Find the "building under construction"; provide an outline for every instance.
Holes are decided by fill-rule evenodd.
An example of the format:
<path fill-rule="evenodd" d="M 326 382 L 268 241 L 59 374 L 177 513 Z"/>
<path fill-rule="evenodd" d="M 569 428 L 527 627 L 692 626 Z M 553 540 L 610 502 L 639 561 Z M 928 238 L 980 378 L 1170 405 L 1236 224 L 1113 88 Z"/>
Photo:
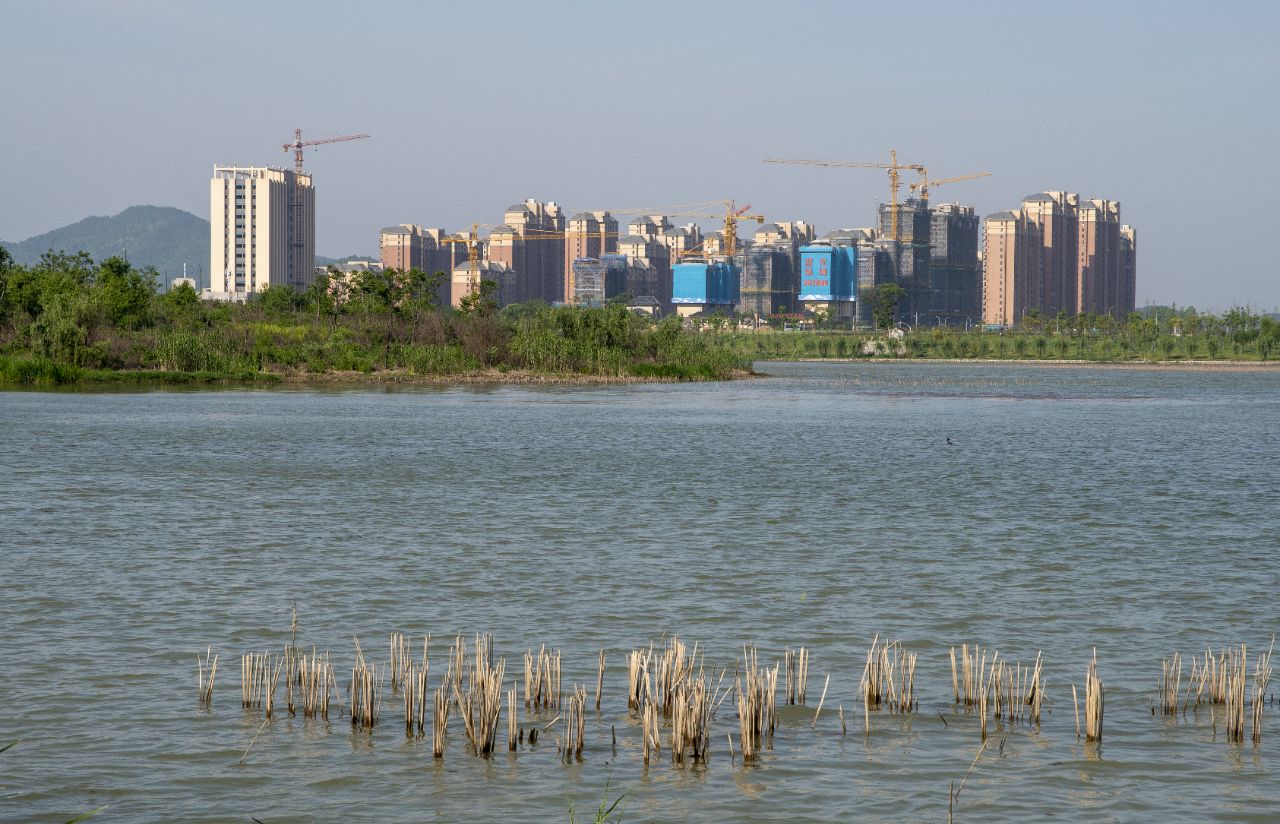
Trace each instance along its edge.
<path fill-rule="evenodd" d="M 791 255 L 787 249 L 774 245 L 754 245 L 738 252 L 735 258 L 736 267 L 740 275 L 740 298 L 737 308 L 739 313 L 761 319 L 776 314 L 786 314 L 796 311 L 796 269 Z"/>

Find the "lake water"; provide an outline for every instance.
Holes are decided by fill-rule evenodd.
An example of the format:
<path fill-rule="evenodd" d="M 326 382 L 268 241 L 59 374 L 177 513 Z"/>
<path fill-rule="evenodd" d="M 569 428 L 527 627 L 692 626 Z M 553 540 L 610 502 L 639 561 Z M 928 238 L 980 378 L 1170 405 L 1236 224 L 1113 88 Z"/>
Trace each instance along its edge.
<path fill-rule="evenodd" d="M 23 740 L 0 757 L 0 821 L 56 821 L 107 804 L 97 821 L 568 820 L 571 800 L 583 820 L 605 794 L 625 794 L 625 821 L 945 820 L 949 782 L 962 780 L 979 749 L 978 719 L 952 706 L 949 647 L 975 641 L 1027 662 L 1043 649 L 1049 702 L 1041 726 L 996 727 L 954 811 L 958 822 L 1041 816 L 1087 821 L 1274 821 L 1280 818 L 1280 705 L 1269 707 L 1262 745 L 1227 743 L 1220 708 L 1174 721 L 1151 715 L 1162 657 L 1244 642 L 1253 658 L 1280 628 L 1280 485 L 1280 372 L 1154 370 L 998 364 L 761 364 L 773 377 L 718 385 L 0 393 L 3 447 L 0 463 L 0 744 Z M 595 684 L 597 650 L 608 653 L 602 712 L 589 711 L 584 759 L 561 764 L 552 729 L 534 746 L 484 759 L 469 754 L 455 710 L 446 757 L 434 760 L 429 740 L 409 740 L 389 690 L 373 733 L 357 732 L 335 712 L 327 723 L 240 708 L 239 653 L 282 647 L 296 602 L 300 643 L 333 651 L 340 684 L 353 661 L 352 636 L 385 661 L 389 632 L 434 633 L 431 685 L 438 683 L 452 635 L 493 632 L 495 652 L 518 678 L 525 649 L 546 643 L 564 650 L 564 683 Z M 732 700 L 721 708 L 706 765 L 641 764 L 638 720 L 627 717 L 625 652 L 673 633 L 705 650 L 706 664 L 730 668 L 749 642 L 771 663 L 790 645 L 811 648 L 808 708 L 784 708 L 773 746 L 752 767 L 730 758 L 725 733 L 738 734 Z M 866 736 L 856 692 L 866 648 L 877 633 L 917 653 L 917 714 L 874 713 Z M 1107 698 L 1102 746 L 1077 742 L 1071 695 L 1095 646 Z M 210 644 L 222 657 L 211 711 L 197 707 L 195 656 Z M 809 724 L 827 674 L 831 685 L 815 730 Z"/>

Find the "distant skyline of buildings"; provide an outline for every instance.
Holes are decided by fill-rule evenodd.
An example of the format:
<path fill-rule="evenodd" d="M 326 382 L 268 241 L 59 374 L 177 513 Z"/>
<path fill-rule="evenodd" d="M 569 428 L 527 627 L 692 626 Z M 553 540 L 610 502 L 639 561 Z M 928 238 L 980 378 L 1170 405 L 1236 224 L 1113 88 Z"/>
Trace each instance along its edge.
<path fill-rule="evenodd" d="M 924 196 L 878 207 L 874 226 L 836 229 L 822 236 L 805 220 L 762 222 L 749 234 L 737 233 L 735 255 L 728 257 L 725 233 L 738 225 L 728 221 L 725 230 L 708 232 L 695 222 L 676 225 L 671 214 L 635 214 L 622 229 L 619 216 L 607 210 L 580 211 L 568 217 L 559 203 L 528 198 L 503 210 L 500 223 L 475 223 L 462 233 L 405 222 L 379 230 L 379 267 L 446 272 L 436 302 L 455 306 L 483 280 L 495 281 L 499 305 L 536 301 L 591 305 L 629 295 L 664 313 L 694 314 L 720 311 L 758 318 L 809 312 L 868 326 L 872 320 L 869 296 L 878 285 L 893 282 L 903 289 L 897 317 L 911 325 L 1016 326 L 1034 309 L 1046 316 L 1087 312 L 1123 318 L 1136 307 L 1136 230 L 1120 222 L 1120 203 L 1052 190 L 1025 197 L 1018 210 L 997 212 L 979 221 L 973 206 L 957 203 L 930 204 Z M 211 283 L 205 294 L 215 299 L 242 300 L 275 284 L 305 288 L 314 277 L 315 191 L 309 176 L 271 167 L 216 167 L 211 184 Z"/>

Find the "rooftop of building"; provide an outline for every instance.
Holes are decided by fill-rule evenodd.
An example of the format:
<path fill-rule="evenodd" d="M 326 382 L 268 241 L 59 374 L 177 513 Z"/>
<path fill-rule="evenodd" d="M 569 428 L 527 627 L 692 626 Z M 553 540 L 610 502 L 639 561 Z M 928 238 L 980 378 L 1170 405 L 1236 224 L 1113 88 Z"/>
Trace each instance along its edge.
<path fill-rule="evenodd" d="M 1000 221 L 1017 220 L 1018 216 L 1015 212 L 1007 210 L 993 213 L 986 216 L 983 220 L 990 221 Z"/>

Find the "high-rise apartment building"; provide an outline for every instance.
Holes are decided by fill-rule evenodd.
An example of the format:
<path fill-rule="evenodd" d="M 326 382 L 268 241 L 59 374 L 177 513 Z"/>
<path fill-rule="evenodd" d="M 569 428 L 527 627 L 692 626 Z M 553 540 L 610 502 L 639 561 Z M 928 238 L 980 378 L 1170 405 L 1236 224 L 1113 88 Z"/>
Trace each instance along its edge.
<path fill-rule="evenodd" d="M 520 203 L 514 204 L 504 212 L 503 221 L 514 233 L 516 238 L 498 252 L 503 255 L 510 254 L 511 261 L 502 260 L 514 270 L 517 284 L 514 291 L 520 301 L 537 300 L 556 302 L 565 300 L 565 247 L 562 241 L 566 228 L 566 220 L 562 209 L 554 202 L 541 203 L 532 198 Z"/>
<path fill-rule="evenodd" d="M 879 210 L 879 236 L 891 244 L 888 249 L 895 268 L 895 280 L 907 294 L 899 306 L 900 315 L 914 317 L 928 313 L 932 302 L 930 275 L 931 233 L 931 219 L 927 201 L 911 198 L 897 204 L 897 238 L 893 226 L 895 210 L 891 204 L 881 204 Z"/>
<path fill-rule="evenodd" d="M 565 279 L 561 288 L 564 295 L 576 295 L 573 261 L 586 258 L 599 259 L 604 255 L 617 253 L 618 233 L 618 222 L 608 211 L 579 212 L 567 220 L 564 236 L 564 247 Z"/>
<path fill-rule="evenodd" d="M 1120 204 L 1114 201 L 1094 199 L 1081 202 L 1078 209 L 1079 232 L 1076 289 L 1077 293 L 1076 304 L 1080 313 L 1110 314 L 1123 304 L 1121 239 L 1119 218 Z"/>
<path fill-rule="evenodd" d="M 931 290 L 930 315 L 943 323 L 956 324 L 977 323 L 981 312 L 980 300 L 981 288 L 978 260 L 979 236 L 979 221 L 972 206 L 949 203 L 931 208 L 930 257 L 929 265 Z"/>
<path fill-rule="evenodd" d="M 427 272 L 434 262 L 433 255 L 437 248 L 435 237 L 422 227 L 414 224 L 401 224 L 394 226 L 386 227 L 381 230 L 379 238 L 380 260 L 384 268 L 402 270 L 417 269 Z"/>
<path fill-rule="evenodd" d="M 251 293 L 263 291 L 274 284 L 305 288 L 314 278 L 315 237 L 315 206 L 314 189 L 309 175 L 297 176 L 294 171 L 265 167 L 215 167 L 210 189 L 210 296 L 226 300 L 243 300 Z"/>
<path fill-rule="evenodd" d="M 1080 200 L 1077 195 L 1064 192 L 1046 192 L 1025 198 L 1019 212 L 998 212 L 983 221 L 983 323 L 1006 326 L 1021 323 L 1027 312 L 1034 309 L 1045 315 L 1108 314 L 1120 320 L 1134 309 L 1136 294 L 1136 232 L 1120 223 L 1120 203 L 1103 199 Z"/>

